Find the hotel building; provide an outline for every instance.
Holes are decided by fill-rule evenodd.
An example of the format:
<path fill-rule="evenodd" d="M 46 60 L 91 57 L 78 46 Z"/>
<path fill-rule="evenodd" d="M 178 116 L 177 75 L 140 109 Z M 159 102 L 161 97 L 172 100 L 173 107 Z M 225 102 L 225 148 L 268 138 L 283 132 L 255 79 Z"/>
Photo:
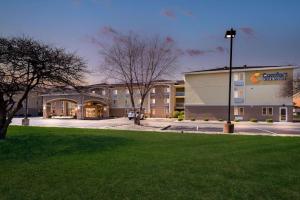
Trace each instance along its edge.
<path fill-rule="evenodd" d="M 52 90 L 45 94 L 41 95 L 43 100 L 43 118 L 58 117 L 65 117 L 81 119 L 99 119 L 111 117 L 123 117 L 127 116 L 127 113 L 132 110 L 131 102 L 129 92 L 124 84 L 96 84 L 83 87 L 78 91 L 68 89 Z M 143 111 L 147 117 L 161 117 L 163 118 L 172 116 L 173 112 L 176 110 L 184 110 L 184 89 L 182 81 L 169 81 L 165 80 L 163 81 L 157 81 L 147 96 L 143 105 Z M 137 109 L 139 108 L 141 101 L 138 89 L 134 89 L 134 101 Z"/>
<path fill-rule="evenodd" d="M 264 121 L 267 119 L 271 119 L 274 121 L 293 121 L 293 97 L 282 97 L 282 92 L 283 86 L 288 80 L 293 78 L 293 73 L 294 67 L 290 66 L 245 66 L 241 67 L 233 67 L 232 94 L 232 119 L 243 120 L 248 120 L 254 118 L 260 121 Z M 195 71 L 185 73 L 185 115 L 186 119 L 195 119 L 226 120 L 227 116 L 229 71 L 227 67 L 221 68 L 207 70 Z"/>
<path fill-rule="evenodd" d="M 163 118 L 173 116 L 174 111 L 185 111 L 185 119 L 192 119 L 227 120 L 228 102 L 228 68 L 218 68 L 214 69 L 188 72 L 184 75 L 184 81 L 173 81 L 167 80 L 157 81 L 145 99 L 143 111 L 147 117 L 158 117 Z M 260 121 L 264 121 L 269 118 L 275 121 L 293 121 L 293 97 L 294 99 L 294 104 L 299 106 L 299 94 L 289 97 L 283 97 L 282 94 L 283 87 L 289 79 L 293 78 L 294 67 L 290 66 L 244 66 L 242 67 L 233 67 L 232 86 L 232 120 L 248 120 L 254 118 Z M 125 117 L 132 108 L 129 93 L 124 84 L 96 84 L 81 87 L 80 91 L 65 88 L 48 90 L 40 92 L 36 91 L 30 93 L 28 107 L 29 116 L 37 116 L 41 115 L 45 118 L 55 117 L 85 119 L 99 119 L 111 117 Z M 140 97 L 136 88 L 134 98 L 136 107 L 140 106 Z M 17 113 L 22 116 L 25 112 L 24 108 Z"/>

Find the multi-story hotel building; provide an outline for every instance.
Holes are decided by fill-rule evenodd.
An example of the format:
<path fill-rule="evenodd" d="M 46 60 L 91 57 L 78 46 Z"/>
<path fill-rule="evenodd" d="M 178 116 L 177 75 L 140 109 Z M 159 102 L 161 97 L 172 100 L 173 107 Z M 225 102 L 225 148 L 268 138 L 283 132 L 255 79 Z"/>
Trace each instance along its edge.
<path fill-rule="evenodd" d="M 42 95 L 43 101 L 43 118 L 56 117 L 67 117 L 81 119 L 98 119 L 110 117 L 122 117 L 127 116 L 127 113 L 132 110 L 132 107 L 129 92 L 124 84 L 98 84 L 82 87 L 80 91 L 70 90 L 54 90 L 50 91 L 46 94 Z M 170 117 L 175 110 L 183 110 L 184 108 L 183 104 L 184 94 L 183 81 L 157 81 L 147 96 L 143 105 L 143 111 L 147 117 Z M 134 100 L 136 108 L 139 108 L 141 101 L 138 89 L 134 90 Z"/>
<path fill-rule="evenodd" d="M 232 119 L 245 120 L 249 120 L 252 118 L 262 121 L 268 119 L 272 119 L 275 121 L 293 121 L 293 97 L 282 96 L 283 85 L 290 79 L 293 79 L 293 71 L 294 67 L 290 66 L 269 66 L 257 67 L 244 66 L 242 67 L 233 67 L 232 94 Z M 196 118 L 194 119 L 227 120 L 228 91 L 229 71 L 227 67 L 224 68 L 220 68 L 207 70 L 195 71 L 185 73 L 185 115 L 186 119 Z"/>
<path fill-rule="evenodd" d="M 143 111 L 147 117 L 160 117 L 164 118 L 173 116 L 174 111 L 185 111 L 185 119 L 192 119 L 227 120 L 228 92 L 228 68 L 217 68 L 208 70 L 194 71 L 185 73 L 185 81 L 158 81 L 148 94 L 143 105 Z M 293 111 L 293 97 L 285 97 L 281 95 L 283 87 L 289 79 L 293 79 L 293 73 L 294 67 L 290 66 L 269 66 L 257 67 L 243 66 L 243 67 L 233 67 L 232 94 L 232 119 L 247 120 L 254 118 L 261 121 L 268 119 L 273 119 L 273 121 L 292 121 Z M 81 119 L 98 119 L 110 117 L 124 117 L 132 108 L 129 93 L 124 84 L 96 84 L 82 87 L 79 91 L 68 89 L 54 89 L 43 93 L 43 96 L 39 91 L 30 93 L 28 109 L 30 116 L 43 115 L 44 118 L 55 117 L 67 117 Z M 134 97 L 136 107 L 139 107 L 140 99 L 137 88 Z M 294 104 L 298 104 L 299 94 L 294 95 Z M 18 112 L 19 115 L 25 113 L 24 109 Z"/>

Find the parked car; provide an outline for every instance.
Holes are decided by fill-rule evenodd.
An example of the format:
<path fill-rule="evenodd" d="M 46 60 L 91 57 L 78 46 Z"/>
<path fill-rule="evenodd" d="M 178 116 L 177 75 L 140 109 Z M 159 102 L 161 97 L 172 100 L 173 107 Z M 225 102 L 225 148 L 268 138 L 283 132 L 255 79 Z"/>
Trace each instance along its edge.
<path fill-rule="evenodd" d="M 133 113 L 135 112 L 132 111 L 128 112 L 128 118 L 129 120 L 134 119 L 134 116 L 136 116 L 136 117 L 140 114 L 140 119 L 143 120 L 144 119 L 144 115 L 142 112 L 141 115 L 139 112 Z"/>

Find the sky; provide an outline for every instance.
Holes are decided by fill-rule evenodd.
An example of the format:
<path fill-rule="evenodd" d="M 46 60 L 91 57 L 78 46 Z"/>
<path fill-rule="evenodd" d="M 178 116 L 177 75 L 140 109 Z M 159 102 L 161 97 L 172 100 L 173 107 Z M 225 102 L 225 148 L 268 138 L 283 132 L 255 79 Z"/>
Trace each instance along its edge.
<path fill-rule="evenodd" d="M 132 31 L 144 37 L 149 37 L 157 35 L 170 41 L 174 41 L 177 48 L 182 50 L 183 54 L 179 59 L 178 70 L 171 78 L 182 79 L 182 72 L 227 66 L 229 62 L 228 50 L 230 43 L 224 38 L 225 30 L 232 28 L 237 29 L 237 36 L 234 41 L 233 62 L 234 66 L 249 65 L 255 66 L 270 65 L 300 65 L 300 0 L 181 0 L 25 0 L 0 0 L 0 37 L 21 36 L 25 35 L 52 45 L 64 48 L 68 51 L 75 52 L 85 59 L 92 73 L 87 80 L 91 83 L 100 83 L 104 78 L 99 70 L 102 60 L 99 54 L 99 47 L 94 41 L 111 41 L 110 35 L 116 32 L 125 34 Z"/>

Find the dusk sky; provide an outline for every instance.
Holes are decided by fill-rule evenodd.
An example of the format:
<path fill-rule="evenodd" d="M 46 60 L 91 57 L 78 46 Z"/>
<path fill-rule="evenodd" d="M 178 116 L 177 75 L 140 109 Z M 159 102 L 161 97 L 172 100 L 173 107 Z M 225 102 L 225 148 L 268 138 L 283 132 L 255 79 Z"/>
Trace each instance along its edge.
<path fill-rule="evenodd" d="M 92 39 L 109 42 L 111 34 L 115 32 L 127 33 L 132 31 L 144 36 L 160 35 L 162 37 L 176 42 L 176 46 L 185 53 L 180 59 L 179 71 L 175 78 L 182 78 L 179 72 L 218 67 L 228 65 L 228 53 L 229 41 L 223 38 L 225 31 L 232 27 L 237 29 L 237 37 L 234 43 L 234 65 L 284 65 L 291 64 L 300 65 L 300 0 L 229 0 L 225 1 L 215 0 L 25 0 L 1 0 L 0 9 L 0 36 L 18 36 L 25 35 L 61 47 L 65 48 L 69 51 L 75 51 L 87 61 L 90 69 L 94 71 L 101 62 L 97 46 Z M 97 72 L 90 78 L 91 82 L 101 82 L 101 73 Z"/>

